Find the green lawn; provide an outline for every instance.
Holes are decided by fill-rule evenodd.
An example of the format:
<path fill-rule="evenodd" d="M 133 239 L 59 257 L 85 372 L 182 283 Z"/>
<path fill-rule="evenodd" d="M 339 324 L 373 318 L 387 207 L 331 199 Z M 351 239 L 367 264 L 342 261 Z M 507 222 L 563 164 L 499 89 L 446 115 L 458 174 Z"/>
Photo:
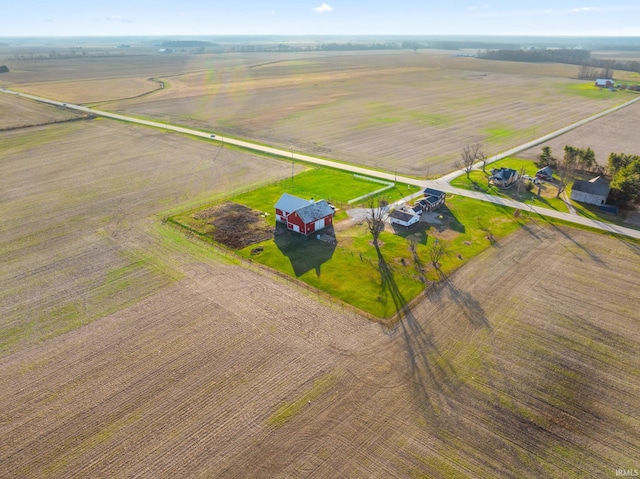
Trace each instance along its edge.
<path fill-rule="evenodd" d="M 447 199 L 447 206 L 438 211 L 448 223 L 439 231 L 437 226 L 421 223 L 409 229 L 401 228 L 395 233 L 387 230 L 381 234 L 379 253 L 371 242 L 371 236 L 363 225 L 336 233 L 337 245 L 332 245 L 285 230 L 274 239 L 244 248 L 238 254 L 296 278 L 337 298 L 377 317 L 388 318 L 423 292 L 428 284 L 438 281 L 499 240 L 516 230 L 522 224 L 515 219 L 512 209 L 459 197 Z M 436 241 L 445 248 L 437 270 L 431 263 L 430 251 Z M 257 245 L 263 249 L 255 254 Z M 410 250 L 413 242 L 416 254 Z"/>
<path fill-rule="evenodd" d="M 490 187 L 487 182 L 491 170 L 495 168 L 510 168 L 520 172 L 522 168 L 526 169 L 524 174 L 534 177 L 539 168 L 530 160 L 519 159 L 510 157 L 487 165 L 485 172 L 475 170 L 469 173 L 469 177 L 463 175 L 451 181 L 451 185 L 459 188 L 471 190 L 476 190 L 497 196 L 504 197 L 519 201 L 531 203 L 532 198 L 536 206 L 545 207 L 563 212 L 568 212 L 568 209 L 564 202 L 561 198 L 556 198 L 557 189 L 553 185 L 547 184 L 543 184 L 539 197 L 537 185 L 531 192 L 527 192 L 524 187 L 521 187 L 520 196 L 515 185 L 509 188 L 504 189 L 491 185 Z"/>
<path fill-rule="evenodd" d="M 610 91 L 609 89 L 596 87 L 593 81 L 587 81 L 583 83 L 559 84 L 558 87 L 559 88 L 567 93 L 593 99 L 609 99 L 613 95 L 619 95 L 620 102 L 628 101 L 630 98 L 627 91 Z"/>
<path fill-rule="evenodd" d="M 283 193 L 287 193 L 304 198 L 324 199 L 336 205 L 346 206 L 349 201 L 372 192 L 385 188 L 385 184 L 372 180 L 367 180 L 349 173 L 326 168 L 313 168 L 287 179 L 234 197 L 233 201 L 243 204 L 256 210 L 270 212 L 277 201 Z M 395 184 L 395 186 L 379 194 L 392 202 L 419 191 L 419 187 Z"/>
<path fill-rule="evenodd" d="M 441 280 L 472 258 L 518 228 L 524 219 L 516 219 L 512 209 L 460 197 L 448 197 L 446 205 L 439 209 L 432 223 L 420 223 L 408 229 L 401 227 L 394 231 L 389 228 L 381 234 L 379 248 L 373 247 L 371 235 L 363 224 L 338 229 L 335 233 L 337 244 L 331 245 L 318 240 L 314 236 L 307 238 L 283 228 L 276 228 L 277 234 L 270 239 L 244 247 L 236 252 L 239 256 L 264 265 L 305 283 L 378 318 L 389 318 L 422 293 L 428 285 Z M 337 223 L 346 218 L 347 201 L 356 196 L 380 189 L 384 185 L 356 178 L 351 174 L 328 169 L 311 169 L 289 179 L 236 195 L 228 200 L 267 213 L 266 219 L 269 225 L 275 226 L 274 205 L 282 193 L 287 192 L 303 197 L 326 198 L 341 206 L 333 222 Z M 169 218 L 170 223 L 186 227 L 210 242 L 213 227 L 208 219 L 198 219 L 198 209 L 178 214 Z M 389 199 L 394 200 L 407 195 L 407 189 L 394 187 L 383 194 Z M 431 263 L 435 244 L 442 246 L 443 254 L 437 263 L 437 268 Z"/>

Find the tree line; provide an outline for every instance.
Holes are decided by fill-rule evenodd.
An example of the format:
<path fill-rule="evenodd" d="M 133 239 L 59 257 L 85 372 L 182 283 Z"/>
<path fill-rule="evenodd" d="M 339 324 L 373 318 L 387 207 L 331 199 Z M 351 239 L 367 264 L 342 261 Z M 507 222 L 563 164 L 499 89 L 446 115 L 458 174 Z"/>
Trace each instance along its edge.
<path fill-rule="evenodd" d="M 640 73 L 640 62 L 635 60 L 617 60 L 592 58 L 590 50 L 580 49 L 568 49 L 523 49 L 513 50 L 509 49 L 489 50 L 478 52 L 478 58 L 494 60 L 527 62 L 534 63 L 562 63 L 580 65 L 578 77 L 582 79 L 611 78 L 614 70 L 620 70 Z"/>

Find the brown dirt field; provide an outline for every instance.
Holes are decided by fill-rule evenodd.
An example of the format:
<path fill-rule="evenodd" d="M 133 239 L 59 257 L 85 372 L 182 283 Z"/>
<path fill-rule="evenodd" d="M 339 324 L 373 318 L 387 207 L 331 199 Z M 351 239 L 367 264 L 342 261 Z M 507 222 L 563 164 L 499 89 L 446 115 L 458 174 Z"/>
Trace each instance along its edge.
<path fill-rule="evenodd" d="M 619 97 L 595 100 L 568 93 L 565 86 L 579 81 L 570 79 L 576 68 L 560 65 L 556 67 L 519 65 L 502 62 L 486 62 L 469 58 L 454 58 L 447 54 L 397 54 L 308 58 L 306 62 L 284 61 L 257 67 L 219 69 L 170 78 L 171 87 L 157 94 L 132 101 L 112 103 L 103 107 L 117 111 L 170 119 L 196 127 L 254 139 L 321 156 L 327 156 L 350 162 L 417 176 L 434 175 L 451 170 L 464 143 L 485 141 L 490 154 L 497 153 L 590 115 L 623 100 Z"/>
<path fill-rule="evenodd" d="M 321 303 L 293 287 L 246 269 L 166 250 L 186 277 L 134 305 L 46 343 L 24 347 L 0 360 L 0 451 L 4 477 L 415 477 L 613 477 L 615 469 L 637 467 L 640 450 L 637 440 L 640 363 L 636 348 L 640 340 L 637 311 L 640 301 L 640 252 L 636 246 L 585 232 L 533 223 L 464 267 L 390 331 Z M 278 427 L 272 420 L 284 404 L 295 405 L 292 415 Z M 313 393 L 322 380 L 327 386 Z"/>
<path fill-rule="evenodd" d="M 176 57 L 174 64 L 163 55 L 144 56 L 138 71 L 135 63 L 138 59 L 105 59 L 104 66 L 95 60 L 87 67 L 97 67 L 92 80 L 84 72 L 79 83 L 71 67 L 56 66 L 35 84 L 32 75 L 9 73 L 9 80 L 33 92 L 54 95 L 58 98 L 71 93 L 87 102 L 98 102 L 119 94 L 92 87 L 97 79 L 112 78 L 107 83 L 129 97 L 152 76 L 166 82 L 167 88 L 138 98 L 101 104 L 101 108 L 190 126 L 231 136 L 246 137 L 303 152 L 416 176 L 434 176 L 451 170 L 464 144 L 485 141 L 488 154 L 495 154 L 624 101 L 621 95 L 592 100 L 568 91 L 567 86 L 575 83 L 576 67 L 564 65 L 537 65 L 453 57 L 447 52 L 429 51 L 416 54 L 403 52 L 380 52 L 333 54 L 199 55 Z M 37 61 L 26 65 L 38 69 Z M 79 59 L 70 63 L 83 66 Z M 132 83 L 128 92 L 127 77 Z"/>
<path fill-rule="evenodd" d="M 61 108 L 55 108 L 22 98 L 18 98 L 13 95 L 4 94 L 0 94 L 0 130 L 4 130 L 14 128 L 21 128 L 34 125 L 39 125 L 65 121 L 81 117 L 76 112 L 72 112 Z"/>
<path fill-rule="evenodd" d="M 536 147 L 518 154 L 519 157 L 536 160 L 544 146 L 550 146 L 555 157 L 560 158 L 564 155 L 564 146 L 569 145 L 581 148 L 591 148 L 595 152 L 597 163 L 607 166 L 608 156 L 613 152 L 640 155 L 640 136 L 637 132 L 637 120 L 640 115 L 640 103 L 636 103 L 628 107 L 587 124 Z"/>
<path fill-rule="evenodd" d="M 231 150 L 173 134 L 101 119 L 0 132 L 0 438 L 0 478 L 170 477 L 430 477 L 613 478 L 616 469 L 639 468 L 640 328 L 640 248 L 634 243 L 533 221 L 476 258 L 435 289 L 391 330 L 323 301 L 312 291 L 260 270 L 248 269 L 161 223 L 164 216 L 179 209 L 197 207 L 255 183 L 289 176 L 290 164 Z"/>
<path fill-rule="evenodd" d="M 159 222 L 161 212 L 180 205 L 199 204 L 221 194 L 263 181 L 275 181 L 290 174 L 290 166 L 273 160 L 189 139 L 179 135 L 102 120 L 95 120 L 0 132 L 2 173 L 0 180 L 0 250 L 3 256 L 0 265 L 0 355 L 23 342 L 37 342 L 75 328 L 154 292 L 176 279 L 165 267 L 162 258 L 148 254 L 146 244 L 153 240 L 145 236 L 141 244 L 129 238 L 150 221 Z"/>
<path fill-rule="evenodd" d="M 90 104 L 125 98 L 139 97 L 161 88 L 160 83 L 148 79 L 136 78 L 115 78 L 109 79 L 70 81 L 55 83 L 47 83 L 25 84 L 20 85 L 20 91 L 51 99 L 77 104 Z"/>

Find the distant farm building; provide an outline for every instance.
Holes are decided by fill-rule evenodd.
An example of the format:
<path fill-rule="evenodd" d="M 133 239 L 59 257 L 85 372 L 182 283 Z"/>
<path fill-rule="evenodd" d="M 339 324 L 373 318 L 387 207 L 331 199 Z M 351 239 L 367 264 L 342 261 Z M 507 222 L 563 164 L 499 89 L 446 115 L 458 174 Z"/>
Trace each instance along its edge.
<path fill-rule="evenodd" d="M 284 193 L 275 205 L 276 221 L 285 224 L 291 230 L 305 235 L 309 235 L 326 227 L 332 225 L 334 213 L 334 209 L 330 206 L 326 200 L 322 200 L 315 202 L 313 199 L 308 201 L 290 194 Z"/>
<path fill-rule="evenodd" d="M 446 194 L 442 191 L 431 188 L 425 188 L 424 192 L 424 199 L 418 201 L 423 207 L 423 211 L 432 211 L 436 209 L 440 206 L 445 203 Z"/>
<path fill-rule="evenodd" d="M 389 218 L 390 223 L 408 227 L 416 223 L 420 220 L 420 216 L 412 212 L 400 210 L 396 210 L 390 213 Z"/>
<path fill-rule="evenodd" d="M 595 84 L 596 87 L 609 88 L 613 88 L 614 86 L 614 80 L 612 79 L 596 79 Z"/>
<path fill-rule="evenodd" d="M 579 180 L 575 181 L 572 188 L 571 197 L 572 200 L 584 203 L 600 206 L 605 204 L 610 190 L 608 182 L 600 176 L 599 176 L 590 180 Z"/>
<path fill-rule="evenodd" d="M 508 168 L 502 168 L 498 169 L 493 169 L 490 176 L 488 181 L 496 186 L 504 188 L 513 184 L 516 183 L 519 177 L 518 173 L 516 170 Z"/>

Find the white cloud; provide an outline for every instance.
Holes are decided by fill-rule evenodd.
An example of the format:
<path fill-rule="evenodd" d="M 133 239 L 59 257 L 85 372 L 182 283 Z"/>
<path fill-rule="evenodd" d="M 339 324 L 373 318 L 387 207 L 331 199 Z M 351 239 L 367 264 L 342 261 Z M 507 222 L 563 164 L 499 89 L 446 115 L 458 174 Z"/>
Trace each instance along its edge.
<path fill-rule="evenodd" d="M 266 15 L 270 16 L 274 16 L 275 15 L 275 11 L 273 10 L 271 10 L 267 12 Z"/>
<path fill-rule="evenodd" d="M 597 11 L 598 9 L 599 8 L 591 7 L 582 7 L 580 8 L 574 8 L 572 11 L 576 13 L 584 12 Z"/>
<path fill-rule="evenodd" d="M 491 6 L 488 4 L 484 4 L 482 5 L 474 5 L 467 8 L 468 11 L 475 11 L 483 9 L 487 9 Z"/>
<path fill-rule="evenodd" d="M 325 3 L 324 2 L 321 6 L 314 8 L 314 12 L 315 11 L 318 13 L 325 13 L 333 11 L 333 8 L 329 5 Z"/>
<path fill-rule="evenodd" d="M 123 17 L 116 15 L 111 16 L 107 17 L 107 21 L 119 22 L 126 23 L 134 23 L 134 20 L 130 18 Z"/>

